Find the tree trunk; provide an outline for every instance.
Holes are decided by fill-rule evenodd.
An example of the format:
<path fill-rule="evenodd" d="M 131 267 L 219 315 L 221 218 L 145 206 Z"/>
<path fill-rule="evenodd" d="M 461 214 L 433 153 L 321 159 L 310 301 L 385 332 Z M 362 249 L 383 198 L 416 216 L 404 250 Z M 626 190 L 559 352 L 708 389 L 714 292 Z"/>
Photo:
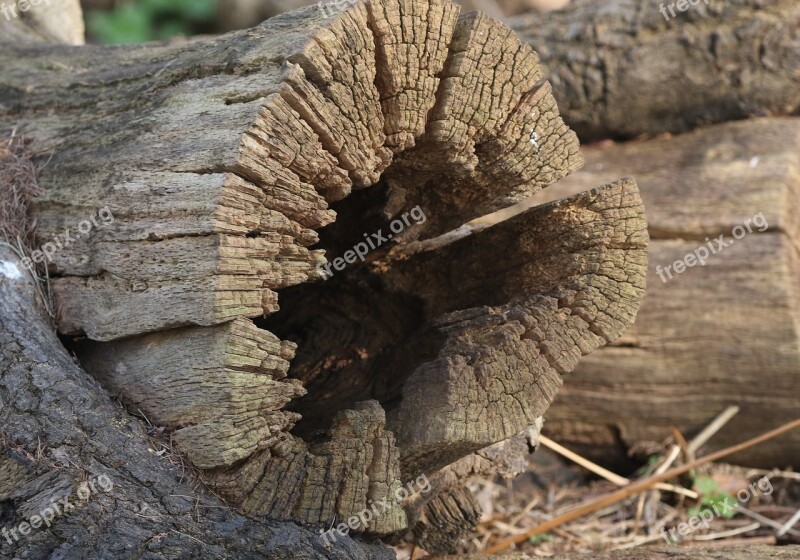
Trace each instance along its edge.
<path fill-rule="evenodd" d="M 697 433 L 728 405 L 738 405 L 742 411 L 713 439 L 708 448 L 719 449 L 758 435 L 797 415 L 800 399 L 796 389 L 800 360 L 800 340 L 797 249 L 800 233 L 797 202 L 800 198 L 800 118 L 768 118 L 718 125 L 680 136 L 585 149 L 586 168 L 526 204 L 539 204 L 553 197 L 566 196 L 624 170 L 636 173 L 647 208 L 651 242 L 647 292 L 634 326 L 616 342 L 584 359 L 573 373 L 548 414 L 546 426 L 549 437 L 603 462 L 624 460 L 626 450 L 641 442 L 659 442 L 676 426 L 688 437 Z M 795 465 L 800 451 L 800 434 L 792 433 L 732 457 L 734 463 L 768 468 Z M 674 263 L 691 254 L 685 272 L 676 272 Z M 726 247 L 720 249 L 716 240 L 721 234 Z M 706 265 L 699 265 L 696 250 Z"/>
<path fill-rule="evenodd" d="M 537 51 L 548 68 L 557 101 L 565 120 L 584 141 L 605 138 L 625 138 L 664 132 L 684 132 L 703 125 L 755 116 L 799 114 L 800 107 L 800 5 L 794 0 L 709 0 L 689 3 L 686 13 L 673 8 L 676 18 L 669 13 L 671 2 L 630 0 L 613 1 L 574 0 L 565 9 L 547 14 L 521 16 L 510 23 L 512 28 Z M 667 11 L 668 20 L 660 11 L 662 4 Z"/>
<path fill-rule="evenodd" d="M 174 431 L 174 440 L 212 488 L 245 513 L 326 526 L 349 521 L 378 502 L 385 506 L 378 519 L 353 529 L 383 536 L 408 527 L 402 488 L 485 447 L 506 440 L 538 422 L 579 357 L 617 338 L 634 319 L 644 288 L 647 237 L 641 202 L 633 179 L 625 179 L 525 213 L 491 229 L 468 235 L 467 221 L 527 197 L 580 166 L 576 136 L 562 123 L 536 55 L 505 27 L 477 13 L 459 17 L 453 5 L 436 0 L 377 0 L 353 5 L 313 7 L 279 16 L 256 28 L 219 37 L 124 48 L 6 45 L 0 54 L 1 124 L 29 136 L 37 161 L 47 161 L 30 211 L 52 280 L 61 334 L 87 337 L 75 349 L 86 368 L 113 393 L 157 425 Z M 325 268 L 325 253 L 338 258 Z"/>

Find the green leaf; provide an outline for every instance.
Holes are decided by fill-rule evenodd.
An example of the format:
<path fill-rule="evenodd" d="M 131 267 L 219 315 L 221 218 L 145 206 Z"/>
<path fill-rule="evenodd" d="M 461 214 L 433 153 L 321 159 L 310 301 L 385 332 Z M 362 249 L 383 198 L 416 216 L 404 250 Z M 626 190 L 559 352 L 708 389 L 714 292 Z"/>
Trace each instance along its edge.
<path fill-rule="evenodd" d="M 545 542 L 549 542 L 552 541 L 552 536 L 548 533 L 544 533 L 542 534 L 536 535 L 529 537 L 528 542 L 535 545 Z"/>
<path fill-rule="evenodd" d="M 175 11 L 174 6 L 175 2 L 172 0 L 139 0 L 139 3 L 151 13 L 154 15 L 173 12 Z"/>
<path fill-rule="evenodd" d="M 158 39 L 165 39 L 178 36 L 185 36 L 190 35 L 190 31 L 184 22 L 174 20 L 165 22 L 159 26 L 156 35 Z"/>
<path fill-rule="evenodd" d="M 737 500 L 730 494 L 726 492 L 721 492 L 709 497 L 706 501 L 704 498 L 704 502 L 710 507 L 717 506 L 715 510 L 719 512 L 721 516 L 727 519 L 733 518 L 736 514 L 736 510 L 729 507 L 737 505 Z M 727 507 L 725 506 L 725 502 L 727 502 Z"/>
<path fill-rule="evenodd" d="M 714 493 L 719 487 L 718 483 L 713 479 L 707 476 L 698 476 L 694 481 L 694 487 L 696 491 L 702 495 L 706 495 Z"/>

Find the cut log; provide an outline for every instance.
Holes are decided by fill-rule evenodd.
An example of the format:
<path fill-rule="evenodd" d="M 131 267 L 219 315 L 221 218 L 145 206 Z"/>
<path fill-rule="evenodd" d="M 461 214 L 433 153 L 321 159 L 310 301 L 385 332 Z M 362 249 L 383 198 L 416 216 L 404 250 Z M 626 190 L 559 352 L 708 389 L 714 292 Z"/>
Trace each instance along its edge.
<path fill-rule="evenodd" d="M 411 542 L 431 553 L 444 554 L 467 549 L 464 542 L 472 535 L 483 514 L 480 504 L 468 487 L 469 483 L 478 478 L 485 479 L 499 476 L 508 479 L 513 478 L 525 472 L 529 467 L 529 457 L 538 445 L 538 437 L 543 423 L 540 418 L 535 424 L 517 436 L 486 448 L 474 454 L 459 460 L 438 472 L 430 480 L 432 490 L 406 505 L 405 509 L 409 519 L 409 529 L 404 533 L 400 533 L 393 538 L 407 542 Z"/>
<path fill-rule="evenodd" d="M 529 14 L 512 20 L 509 25 L 538 52 L 547 68 L 562 115 L 583 141 L 605 138 L 629 138 L 644 134 L 683 132 L 707 124 L 757 116 L 799 114 L 800 102 L 800 5 L 794 0 L 718 0 L 689 3 L 682 12 L 669 2 L 630 0 L 603 1 L 574 0 L 562 10 L 543 15 Z"/>
<path fill-rule="evenodd" d="M 114 394 L 125 395 L 132 409 L 141 411 L 149 418 L 156 418 L 160 424 L 175 431 L 173 437 L 180 448 L 185 450 L 190 460 L 199 468 L 209 469 L 233 464 L 252 455 L 258 450 L 275 445 L 296 422 L 299 415 L 282 410 L 291 400 L 306 393 L 297 379 L 286 379 L 290 359 L 294 356 L 295 344 L 281 341 L 267 331 L 256 328 L 250 321 L 241 319 L 208 329 L 179 329 L 106 344 L 103 353 L 78 350 L 85 358 L 82 364 L 95 374 L 98 380 Z M 215 365 L 211 359 L 220 359 Z"/>
<path fill-rule="evenodd" d="M 588 148 L 586 168 L 517 209 L 567 195 L 626 169 L 636 174 L 647 206 L 651 240 L 647 293 L 634 326 L 616 342 L 580 362 L 547 417 L 546 429 L 551 438 L 603 463 L 624 461 L 625 451 L 640 442 L 659 442 L 676 426 L 688 437 L 697 433 L 730 404 L 742 409 L 709 444 L 709 449 L 724 448 L 773 428 L 796 415 L 800 402 L 796 388 L 800 361 L 800 342 L 797 245 L 800 238 L 798 202 L 800 194 L 800 118 L 767 118 L 720 125 L 672 138 Z M 796 466 L 800 448 L 800 435 L 791 433 L 731 458 L 734 463 L 769 468 L 781 465 Z M 683 273 L 676 272 L 674 262 L 693 254 Z M 697 262 L 695 250 L 705 247 L 708 254 L 703 267 Z M 721 234 L 727 247 L 720 249 L 716 240 Z"/>
<path fill-rule="evenodd" d="M 64 560 L 83 560 L 88 558 L 141 559 L 174 558 L 218 559 L 224 557 L 236 558 L 304 560 L 391 560 L 395 554 L 382 546 L 357 543 L 348 537 L 340 537 L 334 548 L 326 547 L 317 534 L 292 523 L 254 521 L 236 514 L 210 493 L 189 483 L 181 469 L 154 454 L 142 424 L 112 403 L 102 388 L 74 363 L 53 331 L 36 290 L 17 256 L 0 246 L 0 518 L 5 531 L 0 539 L 0 558 L 60 558 Z M 57 503 L 60 514 L 52 516 L 51 525 L 34 528 L 21 526 Z"/>
<path fill-rule="evenodd" d="M 494 228 L 463 238 L 465 222 L 530 196 L 581 166 L 576 137 L 562 122 L 536 54 L 503 25 L 477 13 L 459 17 L 455 6 L 439 0 L 375 0 L 323 10 L 312 7 L 275 18 L 254 29 L 214 38 L 119 49 L 9 46 L 0 53 L 0 124 L 28 135 L 39 160 L 48 160 L 30 213 L 46 250 L 62 335 L 86 337 L 76 348 L 82 363 L 116 396 L 156 424 L 173 430 L 178 449 L 189 457 L 215 491 L 246 513 L 330 527 L 381 503 L 380 518 L 351 528 L 380 536 L 407 528 L 403 489 L 411 482 L 538 423 L 577 359 L 618 337 L 632 322 L 644 289 L 647 231 L 635 181 L 625 178 L 525 213 Z"/>

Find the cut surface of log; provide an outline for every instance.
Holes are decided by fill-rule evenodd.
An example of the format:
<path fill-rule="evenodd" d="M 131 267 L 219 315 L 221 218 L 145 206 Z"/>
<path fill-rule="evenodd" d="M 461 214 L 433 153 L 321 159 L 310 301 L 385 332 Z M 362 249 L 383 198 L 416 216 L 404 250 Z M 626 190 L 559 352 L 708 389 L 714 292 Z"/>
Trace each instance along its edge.
<path fill-rule="evenodd" d="M 128 560 L 244 558 L 270 560 L 392 560 L 394 553 L 382 546 L 358 543 L 346 536 L 339 538 L 335 547 L 326 547 L 314 532 L 291 523 L 256 521 L 236 514 L 212 494 L 189 483 L 181 469 L 153 453 L 143 425 L 111 401 L 101 387 L 76 365 L 71 355 L 61 345 L 40 302 L 38 292 L 16 255 L 0 246 L 0 470 L 0 518 L 6 533 L 0 540 L 0 558 L 60 558 L 64 560 L 84 560 L 88 558 L 110 558 Z M 57 503 L 62 514 L 53 516 L 49 526 L 21 526 Z"/>
<path fill-rule="evenodd" d="M 462 239 L 466 222 L 530 196 L 578 168 L 582 163 L 575 134 L 563 123 L 536 54 L 503 25 L 480 14 L 459 15 L 454 5 L 438 0 L 370 0 L 322 10 L 314 6 L 274 18 L 256 28 L 219 37 L 125 48 L 13 47 L 0 53 L 1 125 L 26 133 L 39 160 L 48 160 L 31 211 L 47 261 L 63 335 L 85 337 L 75 348 L 83 364 L 114 395 L 157 425 L 174 430 L 173 439 L 223 499 L 247 513 L 329 527 L 379 503 L 385 506 L 379 518 L 352 529 L 377 536 L 407 528 L 403 489 L 412 481 L 537 424 L 580 357 L 617 338 L 633 322 L 644 288 L 647 236 L 644 212 L 635 182 L 628 177 L 531 211 Z"/>
<path fill-rule="evenodd" d="M 800 114 L 800 5 L 793 0 L 709 0 L 684 6 L 684 12 L 659 0 L 572 0 L 564 9 L 541 15 L 531 14 L 510 20 L 509 25 L 538 52 L 549 71 L 561 114 L 583 141 L 607 138 L 630 138 L 645 134 L 686 132 L 699 126 L 755 116 Z"/>
<path fill-rule="evenodd" d="M 621 339 L 581 361 L 547 415 L 547 434 L 560 443 L 603 462 L 623 461 L 625 450 L 640 442 L 660 442 L 676 425 L 688 438 L 698 433 L 730 404 L 741 410 L 708 445 L 709 450 L 724 448 L 773 428 L 796 415 L 800 402 L 796 388 L 800 369 L 800 328 L 798 324 L 798 204 L 800 193 L 800 118 L 764 118 L 715 126 L 675 137 L 585 149 L 586 168 L 521 207 L 572 194 L 625 169 L 636 174 L 647 207 L 650 236 L 648 289 L 634 326 Z M 733 457 L 733 463 L 769 468 L 796 465 L 800 444 L 799 435 L 791 433 Z M 689 255 L 693 256 L 680 274 L 673 264 Z"/>

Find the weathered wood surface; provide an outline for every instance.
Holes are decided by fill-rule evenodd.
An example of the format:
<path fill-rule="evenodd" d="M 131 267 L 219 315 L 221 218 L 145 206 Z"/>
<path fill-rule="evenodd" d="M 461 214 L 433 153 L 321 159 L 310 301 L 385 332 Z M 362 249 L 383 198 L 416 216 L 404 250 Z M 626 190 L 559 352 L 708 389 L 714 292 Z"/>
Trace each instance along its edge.
<path fill-rule="evenodd" d="M 114 404 L 100 386 L 78 367 L 61 345 L 40 305 L 39 296 L 16 255 L 0 247 L 0 461 L 0 516 L 3 528 L 11 529 L 64 498 L 76 509 L 67 515 L 54 516 L 51 527 L 41 526 L 16 540 L 11 534 L 0 539 L 0 558 L 58 558 L 69 560 L 110 558 L 126 560 L 245 558 L 271 560 L 391 560 L 395 555 L 385 547 L 356 543 L 348 537 L 339 538 L 335 547 L 326 547 L 317 533 L 290 523 L 256 521 L 238 515 L 201 487 L 192 487 L 181 469 L 153 453 L 142 424 Z M 108 477 L 112 489 L 91 491 L 88 500 L 78 499 L 78 488 L 100 476 Z"/>
<path fill-rule="evenodd" d="M 114 394 L 157 424 L 174 430 L 176 444 L 204 473 L 205 480 L 231 504 L 249 513 L 327 526 L 347 520 L 376 502 L 387 504 L 379 520 L 359 529 L 379 536 L 407 528 L 408 518 L 397 492 L 410 481 L 517 434 L 539 421 L 578 358 L 617 338 L 634 319 L 644 288 L 647 236 L 642 205 L 634 180 L 624 179 L 534 210 L 466 239 L 440 237 L 472 219 L 526 198 L 581 166 L 576 137 L 561 120 L 537 56 L 506 27 L 478 13 L 459 17 L 455 6 L 438 0 L 376 0 L 322 12 L 315 7 L 279 16 L 254 29 L 216 38 L 124 48 L 28 46 L 8 45 L 0 54 L 0 125 L 26 133 L 39 160 L 48 159 L 31 212 L 42 244 L 71 229 L 75 239 L 54 251 L 49 266 L 63 334 L 89 337 L 78 351 L 83 362 Z M 421 217 L 361 262 L 323 282 L 318 266 L 417 209 Z M 75 237 L 74 225 L 97 214 L 101 222 Z"/>
<path fill-rule="evenodd" d="M 574 193 L 625 170 L 636 174 L 647 209 L 651 239 L 646 295 L 634 326 L 613 344 L 585 358 L 571 375 L 547 415 L 546 432 L 561 443 L 602 461 L 622 460 L 625 450 L 641 441 L 661 441 L 675 425 L 688 437 L 697 433 L 728 405 L 737 404 L 742 410 L 711 442 L 709 449 L 723 448 L 763 432 L 797 416 L 800 400 L 797 389 L 800 372 L 800 309 L 797 253 L 800 209 L 800 118 L 764 118 L 715 126 L 670 138 L 585 148 L 586 168 L 521 207 Z M 796 466 L 800 448 L 800 434 L 789 434 L 732 457 L 732 462 L 765 467 Z M 705 267 L 696 264 L 681 274 L 674 273 L 674 263 L 723 234 L 730 246 L 708 256 Z M 733 229 L 744 224 L 749 219 L 753 232 L 735 241 Z M 671 264 L 671 281 L 663 268 Z"/>
<path fill-rule="evenodd" d="M 412 542 L 430 553 L 443 554 L 464 549 L 464 541 L 475 532 L 475 527 L 483 515 L 482 508 L 468 488 L 469 483 L 477 478 L 483 479 L 499 477 L 510 479 L 520 475 L 528 470 L 530 454 L 539 446 L 539 434 L 544 419 L 538 419 L 535 424 L 517 436 L 483 449 L 452 464 L 431 476 L 430 481 L 433 490 L 405 507 L 410 529 L 393 537 L 400 541 Z"/>
<path fill-rule="evenodd" d="M 299 415 L 282 410 L 291 400 L 306 393 L 299 380 L 286 378 L 296 345 L 278 339 L 267 331 L 258 328 L 249 321 L 240 319 L 233 322 L 187 334 L 186 328 L 105 344 L 102 353 L 77 350 L 84 357 L 83 364 L 111 393 L 123 395 L 132 410 L 140 410 L 149 418 L 157 418 L 160 424 L 175 431 L 172 437 L 197 467 L 207 469 L 230 465 L 252 455 L 260 449 L 273 446 L 293 427 Z M 201 391 L 194 386 L 202 382 Z"/>
<path fill-rule="evenodd" d="M 666 132 L 682 132 L 707 124 L 755 116 L 797 114 L 800 109 L 800 6 L 795 0 L 709 0 L 683 4 L 688 7 L 684 13 L 673 7 L 676 18 L 665 19 L 659 8 L 674 3 L 658 0 L 574 0 L 562 10 L 542 15 L 529 14 L 512 20 L 509 25 L 538 52 L 547 67 L 561 113 L 582 140 L 629 137 Z"/>
<path fill-rule="evenodd" d="M 31 2 L 6 2 L 2 4 L 2 17 L 0 17 L 0 36 L 3 43 L 13 43 L 29 45 L 45 41 L 73 45 L 84 45 L 84 22 L 80 3 L 75 0 L 35 0 Z"/>

